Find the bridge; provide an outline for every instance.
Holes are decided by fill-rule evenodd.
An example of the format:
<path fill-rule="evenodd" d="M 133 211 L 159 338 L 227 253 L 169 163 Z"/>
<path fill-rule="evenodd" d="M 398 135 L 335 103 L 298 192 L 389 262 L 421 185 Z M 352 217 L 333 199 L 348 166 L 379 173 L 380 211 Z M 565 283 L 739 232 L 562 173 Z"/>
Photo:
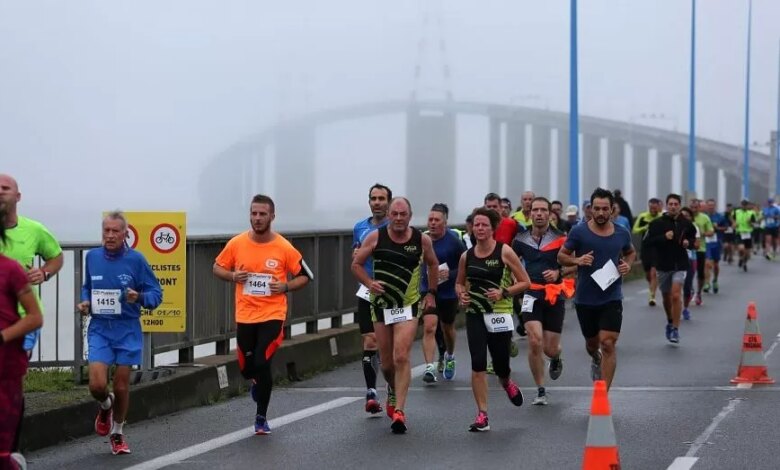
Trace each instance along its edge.
<path fill-rule="evenodd" d="M 274 196 L 281 201 L 288 197 L 305 201 L 295 210 L 305 214 L 314 212 L 316 174 L 310 170 L 317 158 L 317 132 L 331 124 L 388 115 L 402 116 L 405 120 L 406 195 L 417 205 L 426 207 L 437 201 L 455 201 L 455 185 L 430 185 L 430 176 L 434 173 L 439 181 L 454 181 L 456 159 L 469 158 L 457 145 L 457 121 L 459 116 L 477 116 L 485 119 L 490 170 L 489 184 L 483 191 L 495 191 L 514 199 L 527 189 L 565 203 L 574 199 L 568 193 L 569 166 L 568 113 L 519 106 L 462 101 L 444 100 L 381 101 L 320 111 L 278 123 L 240 141 L 214 158 L 201 175 L 201 207 L 212 217 L 227 222 L 243 219 L 243 209 L 231 210 L 239 202 L 244 204 L 248 194 L 261 187 L 263 162 L 272 157 L 275 161 L 274 181 L 296 181 L 277 186 Z M 633 123 L 588 116 L 580 116 L 580 201 L 595 187 L 621 188 L 632 207 L 643 208 L 648 198 L 675 192 L 684 194 L 688 165 L 688 134 Z M 742 147 L 697 137 L 697 196 L 716 199 L 722 207 L 727 202 L 737 203 L 740 199 L 743 173 Z M 750 151 L 750 193 L 756 202 L 767 198 L 774 168 L 767 154 Z M 240 181 L 217 194 L 209 190 L 215 177 L 223 181 L 234 181 L 237 164 L 241 168 Z M 472 207 L 456 208 L 455 212 L 466 212 Z"/>

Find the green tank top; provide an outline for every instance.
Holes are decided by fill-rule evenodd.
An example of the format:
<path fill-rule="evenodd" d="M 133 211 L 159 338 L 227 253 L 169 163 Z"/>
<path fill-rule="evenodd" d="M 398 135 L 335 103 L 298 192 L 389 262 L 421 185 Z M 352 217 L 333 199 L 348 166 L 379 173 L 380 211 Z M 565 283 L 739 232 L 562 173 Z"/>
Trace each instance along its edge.
<path fill-rule="evenodd" d="M 739 233 L 749 233 L 753 231 L 753 227 L 752 223 L 756 220 L 753 211 L 740 209 L 735 209 L 734 216 L 736 224 L 736 231 Z"/>
<path fill-rule="evenodd" d="M 407 242 L 399 244 L 394 242 L 388 234 L 388 226 L 378 229 L 378 240 L 372 256 L 375 280 L 383 284 L 386 293 L 379 295 L 370 294 L 370 302 L 379 308 L 399 308 L 415 304 L 420 300 L 419 292 L 421 275 L 422 247 L 422 232 L 412 227 L 412 236 Z"/>
<path fill-rule="evenodd" d="M 467 312 L 476 314 L 495 313 L 512 313 L 512 298 L 503 298 L 496 302 L 491 302 L 486 295 L 487 290 L 493 288 L 501 289 L 509 287 L 512 283 L 510 268 L 503 262 L 501 254 L 503 243 L 497 242 L 494 250 L 488 257 L 480 258 L 475 255 L 475 247 L 470 248 L 467 252 L 466 265 L 466 277 L 469 284 L 469 291 L 470 301 Z"/>

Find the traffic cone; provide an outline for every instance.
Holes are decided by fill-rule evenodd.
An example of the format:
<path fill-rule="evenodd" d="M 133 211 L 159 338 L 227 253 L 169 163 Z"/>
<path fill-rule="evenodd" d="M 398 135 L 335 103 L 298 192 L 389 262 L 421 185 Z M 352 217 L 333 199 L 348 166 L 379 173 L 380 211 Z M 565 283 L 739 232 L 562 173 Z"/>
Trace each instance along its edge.
<path fill-rule="evenodd" d="M 594 390 L 583 462 L 583 470 L 620 470 L 621 467 L 607 393 L 606 382 L 602 380 L 594 381 Z"/>
<path fill-rule="evenodd" d="M 747 318 L 745 324 L 741 358 L 737 376 L 729 381 L 732 383 L 743 383 L 772 384 L 776 381 L 768 376 L 766 362 L 763 354 L 762 339 L 758 324 L 757 313 L 755 302 L 749 302 L 747 312 Z"/>

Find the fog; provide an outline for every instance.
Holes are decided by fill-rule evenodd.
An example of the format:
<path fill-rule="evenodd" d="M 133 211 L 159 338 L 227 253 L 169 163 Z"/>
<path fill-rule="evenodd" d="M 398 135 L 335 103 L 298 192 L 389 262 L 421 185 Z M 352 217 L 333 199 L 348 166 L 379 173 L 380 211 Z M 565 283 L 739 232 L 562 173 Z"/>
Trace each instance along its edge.
<path fill-rule="evenodd" d="M 241 169 L 236 163 L 234 181 L 214 177 L 206 190 L 198 184 L 208 163 L 231 146 L 281 121 L 321 110 L 364 103 L 408 99 L 413 90 L 420 99 L 442 99 L 449 90 L 456 100 L 520 105 L 568 111 L 569 1 L 474 0 L 369 2 L 357 0 L 305 1 L 138 1 L 134 2 L 2 0 L 0 8 L 0 169 L 17 177 L 23 195 L 19 213 L 44 221 L 61 240 L 98 240 L 100 211 L 117 208 L 129 210 L 184 210 L 191 214 L 190 233 L 231 233 L 246 227 L 246 217 L 238 216 L 234 224 L 213 227 L 199 202 L 236 185 Z M 690 2 L 681 0 L 589 0 L 579 2 L 580 113 L 687 132 L 690 40 Z M 405 192 L 404 122 L 397 115 L 331 124 L 317 131 L 315 217 L 292 223 L 299 200 L 278 201 L 277 227 L 350 227 L 356 213 L 368 215 L 365 193 L 376 180 L 392 186 L 397 195 Z M 697 48 L 697 135 L 742 145 L 744 114 L 747 0 L 698 1 Z M 780 1 L 754 0 L 750 142 L 765 143 L 776 123 Z M 431 174 L 432 184 L 457 188 L 454 205 L 465 208 L 478 204 L 489 189 L 485 139 L 480 124 L 458 118 L 458 151 L 473 158 L 457 160 L 455 181 L 439 181 Z M 277 180 L 265 174 L 235 205 L 241 214 L 253 192 L 274 193 L 274 188 L 297 185 L 296 174 Z M 425 54 L 418 55 L 418 43 L 423 36 L 430 42 Z M 441 28 L 434 20 L 424 27 L 423 16 L 441 19 Z M 439 39 L 446 43 L 446 55 L 438 52 Z M 413 72 L 419 63 L 422 73 L 416 83 Z M 449 80 L 442 75 L 443 63 L 450 68 Z M 663 120 L 641 117 L 664 114 Z"/>

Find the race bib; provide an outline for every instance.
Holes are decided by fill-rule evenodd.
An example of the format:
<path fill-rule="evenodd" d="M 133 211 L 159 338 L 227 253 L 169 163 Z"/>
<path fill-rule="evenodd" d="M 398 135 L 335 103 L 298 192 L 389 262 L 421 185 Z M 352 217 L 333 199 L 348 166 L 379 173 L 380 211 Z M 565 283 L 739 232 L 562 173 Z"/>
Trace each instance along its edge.
<path fill-rule="evenodd" d="M 411 321 L 414 317 L 413 316 L 413 309 L 411 305 L 409 306 L 394 308 L 389 308 L 383 309 L 384 317 L 384 323 L 387 325 L 391 325 L 407 321 Z"/>
<path fill-rule="evenodd" d="M 120 299 L 121 293 L 121 289 L 93 289 L 91 292 L 91 301 L 92 313 L 98 315 L 121 315 L 121 304 Z"/>
<path fill-rule="evenodd" d="M 743 240 L 750 240 L 752 237 L 752 233 L 748 232 L 742 232 L 744 233 L 740 233 L 740 239 Z"/>
<path fill-rule="evenodd" d="M 367 301 L 370 301 L 370 292 L 368 288 L 364 285 L 361 284 L 360 287 L 356 293 L 357 297 Z"/>
<path fill-rule="evenodd" d="M 717 243 L 718 241 L 717 235 L 713 235 L 705 238 L 706 243 Z"/>
<path fill-rule="evenodd" d="M 484 322 L 487 330 L 490 333 L 497 333 L 511 331 L 514 329 L 513 318 L 511 313 L 488 313 L 483 315 Z"/>
<path fill-rule="evenodd" d="M 522 300 L 521 313 L 532 313 L 534 304 L 537 299 L 531 295 L 525 294 Z"/>
<path fill-rule="evenodd" d="M 269 274 L 250 273 L 247 280 L 244 284 L 243 294 L 251 296 L 267 296 L 271 295 L 270 288 L 270 284 L 273 280 L 273 276 Z"/>
<path fill-rule="evenodd" d="M 727 227 L 725 231 L 726 234 L 733 234 L 734 232 L 734 228 L 732 227 Z"/>

